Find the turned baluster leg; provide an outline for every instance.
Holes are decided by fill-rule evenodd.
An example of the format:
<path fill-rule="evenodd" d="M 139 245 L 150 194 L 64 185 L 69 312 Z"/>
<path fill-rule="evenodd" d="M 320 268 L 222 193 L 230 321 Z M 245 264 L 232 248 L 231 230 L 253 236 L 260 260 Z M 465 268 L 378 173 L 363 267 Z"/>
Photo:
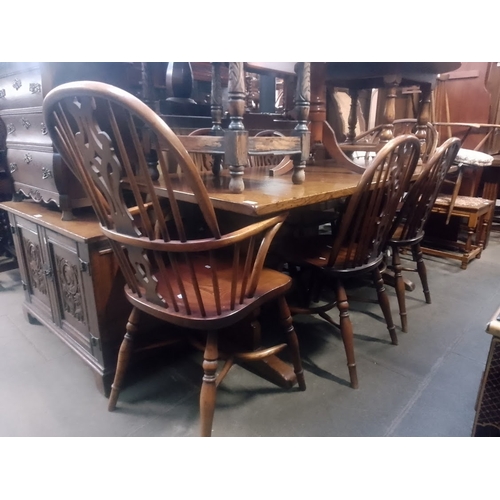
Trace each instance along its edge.
<path fill-rule="evenodd" d="M 350 111 L 348 118 L 348 131 L 346 139 L 346 143 L 352 144 L 355 142 L 356 132 L 357 119 L 358 97 L 358 89 L 351 89 L 349 92 L 351 100 Z"/>
<path fill-rule="evenodd" d="M 297 112 L 297 118 L 298 122 L 292 134 L 301 137 L 301 155 L 294 155 L 292 181 L 295 184 L 302 184 L 305 179 L 305 173 L 306 161 L 308 160 L 310 151 L 310 134 L 308 126 L 310 103 L 310 63 L 301 62 L 296 65 L 297 77 L 297 84 L 295 100 L 295 104 Z"/>
<path fill-rule="evenodd" d="M 414 260 L 416 260 L 417 265 L 417 269 L 422 285 L 425 298 L 427 304 L 431 304 L 431 299 L 429 287 L 427 278 L 426 267 L 423 259 L 423 255 L 420 243 L 415 246 L 414 251 Z"/>
<path fill-rule="evenodd" d="M 403 333 L 408 331 L 407 316 L 405 298 L 405 287 L 404 280 L 402 274 L 402 267 L 399 250 L 397 246 L 392 246 L 392 265 L 394 269 L 395 287 L 398 303 L 402 329 Z"/>
<path fill-rule="evenodd" d="M 320 160 L 324 159 L 323 146 L 323 129 L 326 118 L 326 99 L 327 95 L 326 90 L 325 74 L 326 70 L 324 62 L 311 62 L 310 65 L 310 94 L 308 99 L 310 100 L 309 113 L 311 136 L 310 141 L 315 160 Z M 295 97 L 295 106 L 297 106 L 298 96 L 299 82 L 297 82 Z"/>
<path fill-rule="evenodd" d="M 426 141 L 427 137 L 427 124 L 430 120 L 431 98 L 431 84 L 421 84 L 421 94 L 417 119 L 417 123 L 415 135 L 419 140 L 421 144 L 421 157 L 426 158 L 425 154 L 426 154 L 428 145 Z"/>
<path fill-rule="evenodd" d="M 335 285 L 337 301 L 337 307 L 339 311 L 341 336 L 343 341 L 346 354 L 351 386 L 354 390 L 358 388 L 358 379 L 354 354 L 353 335 L 353 329 L 349 314 L 349 306 L 345 289 L 340 280 L 337 280 Z"/>
<path fill-rule="evenodd" d="M 228 98 L 230 119 L 230 123 L 225 134 L 225 149 L 226 161 L 229 165 L 230 175 L 229 190 L 234 193 L 241 193 L 245 190 L 243 181 L 244 169 L 248 161 L 248 133 L 244 128 L 243 121 L 243 117 L 245 109 L 245 93 L 244 66 L 242 62 L 230 62 L 229 67 Z"/>
<path fill-rule="evenodd" d="M 298 385 L 303 392 L 306 388 L 303 369 L 301 362 L 298 339 L 294 327 L 290 311 L 285 297 L 284 296 L 279 299 L 279 304 L 281 321 L 286 328 L 287 338 L 295 374 L 296 374 Z"/>
<path fill-rule="evenodd" d="M 385 79 L 385 82 L 388 87 L 384 111 L 384 127 L 380 134 L 380 142 L 383 143 L 388 142 L 393 139 L 394 135 L 393 130 L 394 126 L 393 123 L 395 119 L 396 111 L 395 104 L 397 87 L 400 80 L 396 79 Z"/>
<path fill-rule="evenodd" d="M 385 288 L 382 276 L 379 269 L 375 269 L 373 272 L 373 280 L 377 291 L 378 301 L 383 313 L 391 339 L 393 345 L 397 345 L 398 341 L 396 332 L 392 317 L 389 299 Z"/>
<path fill-rule="evenodd" d="M 111 389 L 108 405 L 108 411 L 113 411 L 115 408 L 121 387 L 130 359 L 133 348 L 133 339 L 138 330 L 138 324 L 140 317 L 140 310 L 134 307 L 130 313 L 126 327 L 126 332 L 119 351 L 116 370 L 114 380 Z"/>
<path fill-rule="evenodd" d="M 218 363 L 217 331 L 208 331 L 204 355 L 203 367 L 204 373 L 200 397 L 200 410 L 201 432 L 201 437 L 209 437 L 211 436 L 214 413 L 215 409 L 216 393 L 216 374 Z"/>
<path fill-rule="evenodd" d="M 217 62 L 212 63 L 211 99 L 212 130 L 211 131 L 212 135 L 219 136 L 225 135 L 224 134 L 221 123 L 222 121 L 222 98 L 221 75 L 221 63 Z M 222 162 L 222 155 L 214 154 L 213 157 L 213 163 L 212 172 L 214 175 L 218 175 L 220 171 Z"/>

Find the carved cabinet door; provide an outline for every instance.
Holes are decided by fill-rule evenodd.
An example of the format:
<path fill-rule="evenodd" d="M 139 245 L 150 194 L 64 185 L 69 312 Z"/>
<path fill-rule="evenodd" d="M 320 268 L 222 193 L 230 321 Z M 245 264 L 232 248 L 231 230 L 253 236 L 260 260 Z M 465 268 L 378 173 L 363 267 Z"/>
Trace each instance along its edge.
<path fill-rule="evenodd" d="M 19 263 L 26 295 L 26 300 L 32 304 L 43 313 L 50 317 L 52 316 L 51 309 L 51 291 L 49 285 L 52 276 L 50 266 L 47 264 L 44 253 L 44 238 L 43 229 L 27 220 L 16 217 L 14 223 L 11 222 L 13 229 L 17 255 L 20 256 Z"/>
<path fill-rule="evenodd" d="M 54 311 L 54 322 L 84 349 L 92 353 L 92 338 L 89 326 L 88 309 L 86 301 L 83 273 L 89 273 L 88 263 L 79 258 L 78 247 L 76 242 L 59 234 L 46 229 L 46 246 L 47 256 L 52 272 L 53 279 L 51 283 L 56 300 Z"/>

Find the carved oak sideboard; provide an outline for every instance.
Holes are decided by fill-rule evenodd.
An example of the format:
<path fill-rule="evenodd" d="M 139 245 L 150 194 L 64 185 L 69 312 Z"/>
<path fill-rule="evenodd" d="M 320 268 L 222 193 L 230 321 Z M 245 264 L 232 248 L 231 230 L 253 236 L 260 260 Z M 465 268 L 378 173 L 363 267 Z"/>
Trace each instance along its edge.
<path fill-rule="evenodd" d="M 118 348 L 123 337 L 130 306 L 126 300 L 123 291 L 124 282 L 107 239 L 103 236 L 94 213 L 78 213 L 78 221 L 61 221 L 59 212 L 31 201 L 19 202 L 7 202 L 0 204 L 0 208 L 8 211 L 25 295 L 23 310 L 31 322 L 34 317 L 69 345 L 94 371 L 98 389 L 107 396 L 114 373 Z"/>

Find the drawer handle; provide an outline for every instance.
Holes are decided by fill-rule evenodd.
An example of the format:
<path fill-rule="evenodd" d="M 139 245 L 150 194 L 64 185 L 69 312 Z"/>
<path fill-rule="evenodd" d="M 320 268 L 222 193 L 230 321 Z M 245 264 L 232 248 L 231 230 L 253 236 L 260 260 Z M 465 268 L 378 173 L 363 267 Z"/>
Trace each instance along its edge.
<path fill-rule="evenodd" d="M 39 83 L 30 83 L 29 86 L 29 90 L 32 94 L 41 93 L 41 84 Z"/>
<path fill-rule="evenodd" d="M 10 163 L 9 165 L 10 169 L 10 173 L 13 173 L 17 171 L 18 169 L 17 164 L 15 163 Z"/>
<path fill-rule="evenodd" d="M 5 89 L 0 89 L 0 98 L 4 98 L 6 94 L 6 93 Z"/>
<path fill-rule="evenodd" d="M 47 135 L 48 131 L 46 126 L 42 121 L 41 126 L 41 131 L 42 135 Z"/>
<path fill-rule="evenodd" d="M 22 85 L 22 83 L 20 79 L 15 79 L 14 82 L 13 87 L 16 91 L 19 90 L 19 89 Z"/>
<path fill-rule="evenodd" d="M 8 123 L 7 126 L 7 134 L 9 135 L 15 132 L 16 129 L 13 123 Z"/>
<path fill-rule="evenodd" d="M 53 174 L 51 170 L 45 167 L 43 167 L 42 170 L 42 179 L 45 180 L 53 177 Z"/>
<path fill-rule="evenodd" d="M 26 163 L 28 164 L 31 163 L 32 159 L 33 159 L 31 154 L 30 153 L 26 153 L 24 157 L 25 164 Z"/>
<path fill-rule="evenodd" d="M 23 117 L 21 119 L 23 127 L 26 129 L 29 129 L 31 125 L 31 124 L 28 120 Z"/>

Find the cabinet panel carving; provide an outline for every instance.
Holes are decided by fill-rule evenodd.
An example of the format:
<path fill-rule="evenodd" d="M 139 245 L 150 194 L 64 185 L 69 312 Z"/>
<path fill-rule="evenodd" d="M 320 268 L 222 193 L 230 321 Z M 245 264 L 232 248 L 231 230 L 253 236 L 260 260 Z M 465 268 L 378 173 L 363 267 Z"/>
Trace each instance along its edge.
<path fill-rule="evenodd" d="M 82 294 L 79 281 L 77 266 L 71 263 L 63 257 L 58 256 L 56 257 L 57 267 L 57 272 L 58 282 L 61 292 L 63 310 L 68 313 L 80 322 L 84 322 L 84 319 L 82 303 Z"/>
<path fill-rule="evenodd" d="M 27 265 L 27 269 L 32 287 L 41 293 L 47 296 L 48 293 L 45 273 L 40 246 L 34 242 L 24 237 L 23 238 L 23 244 L 25 251 Z"/>

